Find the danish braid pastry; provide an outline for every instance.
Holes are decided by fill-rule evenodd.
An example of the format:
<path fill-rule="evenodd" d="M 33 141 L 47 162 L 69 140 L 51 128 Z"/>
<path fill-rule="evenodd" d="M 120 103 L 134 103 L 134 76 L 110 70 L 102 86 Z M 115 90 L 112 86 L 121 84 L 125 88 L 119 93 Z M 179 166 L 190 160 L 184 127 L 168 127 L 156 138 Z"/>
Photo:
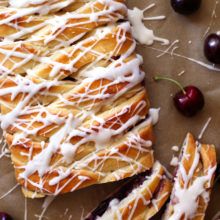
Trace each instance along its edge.
<path fill-rule="evenodd" d="M 183 147 L 178 168 L 175 179 L 173 190 L 171 196 L 170 203 L 168 204 L 163 220 L 180 220 L 184 219 L 191 220 L 203 220 L 205 217 L 205 213 L 210 197 L 211 190 L 213 186 L 213 182 L 217 165 L 216 160 L 216 155 L 215 146 L 206 144 L 201 144 L 195 141 L 192 135 L 189 133 L 186 138 Z"/>
<path fill-rule="evenodd" d="M 152 147 L 154 139 L 152 129 L 152 118 L 150 114 L 148 96 L 143 85 L 145 74 L 141 69 L 142 57 L 135 53 L 136 43 L 132 36 L 129 22 L 121 21 L 126 18 L 127 9 L 123 0 L 98 0 L 88 1 L 76 0 L 34 1 L 20 1 L 8 0 L 0 7 L 0 104 L 1 112 L 0 119 L 5 139 L 8 144 L 14 166 L 16 179 L 22 187 L 23 192 L 26 197 L 36 198 L 70 192 L 90 185 L 116 181 L 132 176 L 150 169 L 154 163 Z"/>

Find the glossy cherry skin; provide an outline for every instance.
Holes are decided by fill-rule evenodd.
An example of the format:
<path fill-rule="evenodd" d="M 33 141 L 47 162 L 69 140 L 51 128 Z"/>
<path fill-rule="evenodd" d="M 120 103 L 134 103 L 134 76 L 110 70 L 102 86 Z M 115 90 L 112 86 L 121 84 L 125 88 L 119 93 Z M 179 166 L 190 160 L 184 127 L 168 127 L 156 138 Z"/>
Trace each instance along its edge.
<path fill-rule="evenodd" d="M 191 14 L 199 9 L 201 4 L 202 0 L 171 0 L 171 5 L 176 12 L 182 14 L 186 15 Z"/>
<path fill-rule="evenodd" d="M 207 59 L 211 62 L 216 64 L 220 64 L 220 34 L 210 34 L 206 39 L 204 45 L 204 52 Z"/>
<path fill-rule="evenodd" d="M 205 103 L 203 94 L 202 93 L 197 87 L 193 86 L 188 86 L 184 88 L 185 92 L 185 94 L 181 91 L 176 94 L 173 99 L 176 107 L 182 114 L 186 116 L 191 117 L 195 115 L 203 108 Z"/>
<path fill-rule="evenodd" d="M 13 218 L 9 215 L 7 213 L 1 212 L 0 213 L 0 220 L 13 220 Z"/>

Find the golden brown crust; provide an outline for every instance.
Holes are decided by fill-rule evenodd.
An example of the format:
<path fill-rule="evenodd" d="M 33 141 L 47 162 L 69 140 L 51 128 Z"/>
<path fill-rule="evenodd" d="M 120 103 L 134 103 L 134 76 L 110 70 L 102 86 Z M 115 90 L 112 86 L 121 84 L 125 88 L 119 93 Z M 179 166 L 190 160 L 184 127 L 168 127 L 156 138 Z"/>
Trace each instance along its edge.
<path fill-rule="evenodd" d="M 94 147 L 86 145 L 83 149 L 79 148 L 78 152 L 75 155 L 75 159 L 78 164 L 82 163 L 80 170 L 72 168 L 70 174 L 58 184 L 50 186 L 49 181 L 55 177 L 57 172 L 56 169 L 52 172 L 44 176 L 43 180 L 44 184 L 41 192 L 39 187 L 32 186 L 31 181 L 35 184 L 39 183 L 40 177 L 36 174 L 30 176 L 28 182 L 19 179 L 19 174 L 22 173 L 22 169 L 16 169 L 16 176 L 21 185 L 29 190 L 47 194 L 53 194 L 57 192 L 62 193 L 82 188 L 88 185 L 109 182 L 122 179 L 151 168 L 153 161 L 153 152 L 149 147 L 142 151 L 140 148 L 136 148 L 136 145 L 145 140 L 153 142 L 152 125 L 145 126 L 139 128 L 138 133 L 134 136 L 139 139 L 139 143 L 137 139 L 132 148 L 130 136 L 133 132 L 128 133 L 126 138 L 122 138 L 105 149 L 96 152 L 96 157 L 94 157 Z M 10 148 L 12 155 L 12 159 L 15 167 L 23 166 L 26 162 L 24 157 L 21 158 L 21 155 L 27 153 L 27 148 L 23 144 L 20 146 L 14 146 Z M 55 165 L 62 155 L 58 154 L 53 156 L 53 162 Z M 88 180 L 84 181 L 79 181 L 78 176 L 88 177 Z M 86 163 L 85 157 L 87 153 L 87 161 L 89 161 L 85 166 L 82 162 Z M 59 167 L 64 170 L 67 169 L 64 165 Z M 11 135 L 7 135 L 7 140 L 11 139 Z M 112 146 L 114 149 L 115 153 L 112 153 Z M 67 185 L 62 189 L 63 184 Z M 37 153 L 40 151 L 36 149 Z M 75 185 L 77 188 L 73 189 Z M 93 172 L 89 170 L 94 170 Z"/>
<path fill-rule="evenodd" d="M 123 220 L 129 219 L 136 220 L 146 219 L 146 220 L 150 219 L 159 212 L 159 211 L 168 199 L 171 192 L 172 186 L 171 180 L 167 177 L 163 168 L 158 162 L 155 162 L 151 174 L 147 173 L 144 173 L 137 176 L 132 180 L 123 186 L 115 193 L 108 199 L 104 201 L 93 211 L 86 217 L 86 220 L 106 219 Z M 105 206 L 107 210 L 103 210 Z"/>

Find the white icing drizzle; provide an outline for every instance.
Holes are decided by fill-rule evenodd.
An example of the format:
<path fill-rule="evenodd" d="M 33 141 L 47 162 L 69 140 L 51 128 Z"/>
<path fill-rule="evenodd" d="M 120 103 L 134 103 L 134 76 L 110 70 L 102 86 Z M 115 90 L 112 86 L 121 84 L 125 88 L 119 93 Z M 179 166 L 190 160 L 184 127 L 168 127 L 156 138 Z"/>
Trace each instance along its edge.
<path fill-rule="evenodd" d="M 138 204 L 140 201 L 143 202 L 146 207 L 146 209 L 151 206 L 153 205 L 157 213 L 161 207 L 161 205 L 158 205 L 158 202 L 163 199 L 169 195 L 169 191 L 165 192 L 158 197 L 160 198 L 155 198 L 154 192 L 152 191 L 150 186 L 154 180 L 155 182 L 159 188 L 162 184 L 162 180 L 166 178 L 167 178 L 164 173 L 164 171 L 161 165 L 157 162 L 156 162 L 152 170 L 152 172 L 150 176 L 146 175 L 145 179 L 143 183 L 136 187 L 124 198 L 120 201 L 118 199 L 114 198 L 111 200 L 107 209 L 102 216 L 97 216 L 96 219 L 99 220 L 110 220 L 115 219 L 120 220 L 125 219 L 124 213 L 126 209 L 130 208 L 129 212 L 127 209 L 128 215 L 126 215 L 126 219 L 131 220 L 134 218 L 134 215 L 138 208 Z"/>
<path fill-rule="evenodd" d="M 0 155 L 0 159 L 2 159 L 4 157 L 10 157 L 10 152 L 8 148 L 7 149 L 7 144 L 4 140 L 2 136 L 2 139 L 0 141 L 1 146 Z"/>
<path fill-rule="evenodd" d="M 160 54 L 155 57 L 159 58 L 163 56 L 168 52 L 169 52 L 171 49 L 171 54 L 174 52 L 172 52 L 174 49 L 175 47 L 176 49 L 176 46 L 179 42 L 179 40 L 176 40 L 174 41 L 169 45 L 167 49 Z"/>
<path fill-rule="evenodd" d="M 216 72 L 220 72 L 220 68 L 216 67 L 214 66 L 216 65 L 210 65 L 212 64 L 205 63 L 201 61 L 197 60 L 193 58 L 188 57 L 178 53 L 174 52 L 170 52 L 162 50 L 157 48 L 151 47 L 149 47 L 150 49 L 160 52 L 171 55 L 172 56 L 174 56 L 182 58 L 189 61 L 197 64 L 209 70 L 216 71 Z"/>
<path fill-rule="evenodd" d="M 28 205 L 27 207 L 28 203 L 27 205 L 27 199 L 25 196 L 24 203 L 24 220 L 28 220 Z"/>
<path fill-rule="evenodd" d="M 208 190 L 211 186 L 211 182 L 217 166 L 208 167 L 210 168 L 203 170 L 204 173 L 194 178 L 195 173 L 198 168 L 198 166 L 200 159 L 200 154 L 201 146 L 198 142 L 194 152 L 193 151 L 194 155 L 192 164 L 187 171 L 185 167 L 186 166 L 184 160 L 189 160 L 190 155 L 187 155 L 187 151 L 189 142 L 189 135 L 187 137 L 184 144 L 182 158 L 179 164 L 177 175 L 175 178 L 175 184 L 174 182 L 173 192 L 171 196 L 171 201 L 172 211 L 169 216 L 167 216 L 163 219 L 176 220 L 181 219 L 184 215 L 184 219 L 193 219 L 196 215 L 198 209 L 199 201 L 199 196 L 203 199 L 205 204 L 208 204 L 210 195 Z"/>
<path fill-rule="evenodd" d="M 59 16 L 53 15 L 49 15 L 48 17 L 44 17 L 44 15 L 49 13 L 52 11 L 60 10 L 66 7 L 74 2 L 73 0 L 66 0 L 64 1 L 57 0 L 53 1 L 45 1 L 41 4 L 36 4 L 36 7 L 28 7 L 31 1 L 13 1 L 17 6 L 21 5 L 21 8 L 7 8 L 4 10 L 0 11 L 0 14 L 5 15 L 6 18 L 0 20 L 0 25 L 6 25 L 13 29 L 15 33 L 5 36 L 4 42 L 10 41 L 9 42 L 23 38 L 27 35 L 33 34 L 34 35 L 26 40 L 35 42 L 44 41 L 44 45 L 45 45 L 52 41 L 56 41 L 57 46 L 54 48 L 56 49 L 62 46 L 68 46 L 77 40 L 78 40 L 88 32 L 92 29 L 82 30 L 78 33 L 80 34 L 75 33 L 76 35 L 70 39 L 66 38 L 62 39 L 63 36 L 59 37 L 63 32 L 65 35 L 65 30 L 74 31 L 78 28 L 82 28 L 88 24 L 88 25 L 95 21 L 97 23 L 92 25 L 95 27 L 103 23 L 114 22 L 115 20 L 122 19 L 123 15 L 116 12 L 122 11 L 126 11 L 125 5 L 116 1 L 101 0 L 97 1 L 91 1 L 86 4 L 79 11 L 69 12 Z M 27 27 L 19 23 L 19 19 L 24 18 L 30 25 Z M 103 10 L 96 10 L 96 6 L 99 1 L 103 6 Z M 91 13 L 84 13 L 87 8 L 91 8 Z M 36 13 L 40 13 L 41 17 L 31 16 Z M 79 19 L 79 23 L 71 22 L 71 20 Z M 35 4 L 31 2 L 31 5 L 35 5 Z M 85 21 L 80 21 L 82 19 Z M 114 17 L 111 16 L 114 14 Z"/>
<path fill-rule="evenodd" d="M 155 125 L 157 124 L 159 120 L 159 116 L 160 108 L 151 108 L 149 111 L 149 113 L 152 119 L 152 124 Z"/>
<path fill-rule="evenodd" d="M 13 191 L 19 187 L 19 184 L 17 184 L 14 186 L 0 197 L 0 200 L 3 199 L 13 192 Z"/>
<path fill-rule="evenodd" d="M 170 42 L 166 39 L 155 36 L 154 32 L 146 27 L 143 22 L 145 20 L 160 20 L 165 19 L 165 16 L 148 17 L 144 17 L 144 12 L 145 12 L 155 6 L 155 4 L 152 4 L 142 10 L 135 7 L 131 10 L 130 8 L 128 11 L 128 18 L 132 25 L 132 33 L 136 40 L 142 44 L 151 45 L 156 41 L 160 42 L 164 45 L 168 45 L 169 43 Z"/>
<path fill-rule="evenodd" d="M 199 141 L 201 138 L 202 140 L 202 138 L 210 123 L 212 119 L 210 116 L 207 121 L 200 132 L 198 136 Z"/>

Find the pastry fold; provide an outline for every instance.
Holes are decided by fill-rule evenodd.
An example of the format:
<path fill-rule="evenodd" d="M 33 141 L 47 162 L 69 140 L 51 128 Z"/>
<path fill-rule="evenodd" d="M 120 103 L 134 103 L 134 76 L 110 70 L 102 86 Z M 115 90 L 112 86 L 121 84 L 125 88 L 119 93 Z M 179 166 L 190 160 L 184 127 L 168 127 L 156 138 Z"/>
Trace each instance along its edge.
<path fill-rule="evenodd" d="M 159 162 L 155 162 L 152 170 L 139 174 L 129 181 L 124 185 L 117 191 L 107 199 L 100 203 L 98 207 L 89 214 L 84 220 L 109 220 L 128 220 L 126 219 L 134 220 L 143 219 L 147 220 L 150 219 L 158 213 L 169 197 L 172 189 L 172 182 L 167 176 L 163 167 Z"/>
<path fill-rule="evenodd" d="M 10 150 L 16 178 L 20 185 L 25 196 L 35 198 L 71 192 L 91 185 L 117 181 L 151 169 L 154 163 L 152 145 L 154 141 L 153 130 L 153 119 L 151 115 L 149 99 L 143 82 L 146 74 L 140 69 L 143 62 L 142 57 L 135 52 L 136 43 L 132 36 L 129 22 L 124 21 L 127 11 L 124 0 L 67 0 L 41 1 L 35 4 L 28 2 L 10 0 L 0 6 L 0 61 L 0 115 L 1 127 Z"/>
<path fill-rule="evenodd" d="M 191 133 L 188 133 L 183 145 L 182 153 L 180 157 L 180 161 L 174 181 L 174 185 L 170 201 L 166 209 L 165 214 L 163 218 L 165 220 L 180 220 L 184 219 L 191 220 L 203 220 L 205 217 L 205 212 L 209 202 L 211 190 L 213 186 L 213 182 L 215 174 L 216 166 L 217 167 L 215 146 L 207 144 L 201 144 L 195 140 Z"/>

